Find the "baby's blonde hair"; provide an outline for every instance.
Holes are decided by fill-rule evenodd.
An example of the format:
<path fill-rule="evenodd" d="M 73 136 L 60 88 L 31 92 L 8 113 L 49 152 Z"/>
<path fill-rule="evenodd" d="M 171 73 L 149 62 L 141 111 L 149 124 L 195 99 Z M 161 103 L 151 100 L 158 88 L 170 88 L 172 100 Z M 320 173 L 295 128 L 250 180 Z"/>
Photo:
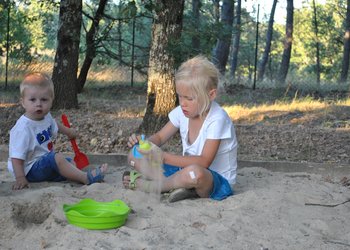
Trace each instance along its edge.
<path fill-rule="evenodd" d="M 52 81 L 50 77 L 44 73 L 34 72 L 26 75 L 20 85 L 20 94 L 23 99 L 24 95 L 24 92 L 26 88 L 30 87 L 49 88 L 49 89 L 51 93 L 53 99 L 54 97 L 54 86 Z"/>
<path fill-rule="evenodd" d="M 218 88 L 220 74 L 218 70 L 215 65 L 205 57 L 200 55 L 183 62 L 175 74 L 175 85 L 181 84 L 190 87 L 194 95 L 193 97 L 197 99 L 199 104 L 199 115 L 201 116 L 209 110 L 211 102 L 209 95 L 209 91 L 213 90 Z"/>

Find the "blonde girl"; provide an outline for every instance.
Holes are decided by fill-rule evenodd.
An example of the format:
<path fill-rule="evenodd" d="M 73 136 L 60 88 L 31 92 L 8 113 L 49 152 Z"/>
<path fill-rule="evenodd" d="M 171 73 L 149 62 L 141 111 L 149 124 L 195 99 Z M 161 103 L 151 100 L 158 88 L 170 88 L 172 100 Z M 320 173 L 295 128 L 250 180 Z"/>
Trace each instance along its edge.
<path fill-rule="evenodd" d="M 144 191 L 155 191 L 160 184 L 160 192 L 167 192 L 172 191 L 169 198 L 170 202 L 196 196 L 221 200 L 233 194 L 232 186 L 236 179 L 237 157 L 237 143 L 234 126 L 229 116 L 215 100 L 217 95 L 219 80 L 219 73 L 216 67 L 206 58 L 202 56 L 197 56 L 185 62 L 180 66 L 175 75 L 176 91 L 180 105 L 169 113 L 169 122 L 159 131 L 148 138 L 154 147 L 160 147 L 179 131 L 181 136 L 183 150 L 181 155 L 161 151 L 163 174 L 160 178 L 155 175 L 151 168 L 141 168 L 141 161 L 129 153 L 129 162 L 137 170 L 124 173 L 123 178 L 123 185 L 128 188 L 138 188 Z M 132 147 L 139 142 L 140 137 L 133 134 L 129 139 L 128 146 Z"/>

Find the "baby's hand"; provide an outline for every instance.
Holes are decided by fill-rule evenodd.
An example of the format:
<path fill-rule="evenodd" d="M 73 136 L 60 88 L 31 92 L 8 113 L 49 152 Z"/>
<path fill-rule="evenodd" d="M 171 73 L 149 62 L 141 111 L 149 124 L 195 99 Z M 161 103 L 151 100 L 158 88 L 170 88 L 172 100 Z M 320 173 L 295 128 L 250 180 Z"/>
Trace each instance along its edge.
<path fill-rule="evenodd" d="M 29 183 L 26 178 L 27 177 L 24 176 L 16 178 L 16 182 L 13 184 L 12 189 L 15 190 L 19 190 L 25 188 L 29 188 Z"/>
<path fill-rule="evenodd" d="M 69 128 L 68 132 L 67 130 L 67 135 L 69 139 L 74 139 L 78 137 L 78 134 L 76 130 L 71 128 Z"/>
<path fill-rule="evenodd" d="M 136 144 L 138 143 L 141 137 L 139 136 L 135 136 L 137 135 L 133 134 L 129 137 L 129 141 L 127 143 L 128 147 L 131 148 Z"/>

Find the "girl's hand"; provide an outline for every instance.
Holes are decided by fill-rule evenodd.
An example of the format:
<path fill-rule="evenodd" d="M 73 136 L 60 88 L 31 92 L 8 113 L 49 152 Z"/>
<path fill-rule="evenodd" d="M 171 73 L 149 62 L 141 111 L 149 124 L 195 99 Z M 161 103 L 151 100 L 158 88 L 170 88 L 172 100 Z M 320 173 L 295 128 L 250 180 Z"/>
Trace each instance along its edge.
<path fill-rule="evenodd" d="M 16 182 L 13 184 L 12 189 L 15 190 L 20 190 L 25 188 L 29 188 L 29 183 L 26 178 L 25 176 L 20 176 L 22 177 L 16 177 Z"/>
<path fill-rule="evenodd" d="M 156 152 L 162 152 L 161 148 L 156 145 L 150 141 L 147 141 L 145 142 L 149 144 L 149 148 L 147 149 L 142 149 L 142 147 L 138 147 L 138 149 L 137 149 L 141 154 L 146 155 Z"/>
<path fill-rule="evenodd" d="M 131 148 L 136 144 L 138 143 L 141 138 L 140 136 L 135 136 L 137 135 L 133 134 L 129 137 L 129 139 L 127 143 L 128 147 Z"/>

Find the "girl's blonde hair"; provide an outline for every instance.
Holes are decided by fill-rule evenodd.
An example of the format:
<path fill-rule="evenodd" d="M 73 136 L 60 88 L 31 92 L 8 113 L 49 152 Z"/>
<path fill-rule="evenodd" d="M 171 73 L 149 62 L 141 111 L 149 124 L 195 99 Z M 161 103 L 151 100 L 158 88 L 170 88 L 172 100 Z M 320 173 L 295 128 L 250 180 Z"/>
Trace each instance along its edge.
<path fill-rule="evenodd" d="M 20 85 L 20 94 L 23 99 L 24 96 L 24 92 L 26 88 L 30 87 L 49 88 L 53 99 L 54 97 L 54 85 L 50 77 L 44 73 L 34 72 L 26 75 Z"/>
<path fill-rule="evenodd" d="M 209 92 L 212 90 L 218 88 L 220 74 L 218 70 L 215 65 L 205 57 L 200 55 L 183 62 L 175 74 L 175 85 L 182 84 L 190 88 L 193 94 L 193 98 L 197 99 L 199 106 L 199 115 L 201 116 L 210 109 L 211 100 L 210 102 Z"/>

